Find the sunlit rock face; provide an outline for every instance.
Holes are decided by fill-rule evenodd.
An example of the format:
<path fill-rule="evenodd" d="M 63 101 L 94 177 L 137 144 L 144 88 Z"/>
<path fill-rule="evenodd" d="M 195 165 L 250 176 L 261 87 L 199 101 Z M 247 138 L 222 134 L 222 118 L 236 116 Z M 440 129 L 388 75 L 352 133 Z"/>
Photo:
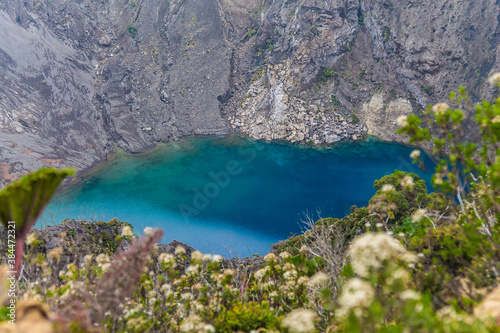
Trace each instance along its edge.
<path fill-rule="evenodd" d="M 402 1 L 305 0 L 292 2 L 281 0 L 269 1 L 241 0 L 169 1 L 106 1 L 74 0 L 30 1 L 5 0 L 0 5 L 0 184 L 8 183 L 27 171 L 44 165 L 73 166 L 85 170 L 103 160 L 118 146 L 132 152 L 144 151 L 158 142 L 195 134 L 222 134 L 240 132 L 257 139 L 299 142 L 330 143 L 371 133 L 384 139 L 399 141 L 403 139 L 393 134 L 395 117 L 418 112 L 428 104 L 445 100 L 450 90 L 464 83 L 474 100 L 492 97 L 495 91 L 483 82 L 492 73 L 500 69 L 497 59 L 499 5 L 492 1 L 450 2 L 444 0 Z"/>

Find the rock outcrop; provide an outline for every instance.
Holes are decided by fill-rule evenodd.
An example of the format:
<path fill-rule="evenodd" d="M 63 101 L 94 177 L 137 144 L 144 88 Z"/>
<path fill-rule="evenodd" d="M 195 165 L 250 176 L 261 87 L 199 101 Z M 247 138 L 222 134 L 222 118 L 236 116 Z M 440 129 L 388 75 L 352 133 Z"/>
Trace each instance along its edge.
<path fill-rule="evenodd" d="M 35 236 L 36 241 L 29 245 L 25 245 L 24 254 L 36 259 L 40 255 L 45 257 L 56 248 L 62 248 L 60 256 L 53 264 L 56 268 L 52 274 L 58 274 L 59 270 L 66 268 L 68 264 L 84 264 L 86 255 L 98 256 L 100 254 L 105 254 L 110 256 L 128 251 L 139 238 L 134 234 L 130 237 L 122 237 L 122 233 L 124 226 L 134 227 L 128 223 L 120 222 L 115 218 L 107 222 L 101 221 L 91 221 L 68 219 L 56 225 L 32 229 L 29 235 Z M 175 239 L 166 244 L 158 244 L 153 256 L 156 260 L 161 253 L 175 254 L 177 246 L 184 248 L 187 260 L 179 268 L 183 270 L 189 266 L 191 255 L 196 249 Z M 244 265 L 251 270 L 257 270 L 262 263 L 262 258 L 257 256 L 246 258 L 223 258 L 222 263 L 223 267 L 232 268 Z M 0 224 L 0 249 L 7 253 L 8 246 L 6 229 Z M 30 274 L 30 270 L 36 269 L 36 260 L 29 260 L 25 259 L 25 273 Z M 0 260 L 0 266 L 5 263 L 6 258 Z M 3 272 L 0 268 L 0 278 Z M 0 290 L 4 287 L 0 284 Z"/>
<path fill-rule="evenodd" d="M 484 83 L 487 77 L 500 69 L 498 28 L 499 6 L 496 1 L 330 0 L 321 1 L 247 0 L 100 1 L 84 0 L 21 1 L 5 0 L 0 6 L 0 187 L 24 174 L 43 165 L 74 166 L 83 171 L 104 160 L 117 146 L 131 152 L 144 151 L 158 142 L 195 134 L 223 134 L 239 132 L 257 139 L 325 143 L 372 134 L 387 140 L 402 140 L 394 134 L 395 118 L 402 114 L 417 113 L 429 103 L 441 101 L 460 84 L 465 84 L 473 99 L 492 98 L 494 90 Z"/>

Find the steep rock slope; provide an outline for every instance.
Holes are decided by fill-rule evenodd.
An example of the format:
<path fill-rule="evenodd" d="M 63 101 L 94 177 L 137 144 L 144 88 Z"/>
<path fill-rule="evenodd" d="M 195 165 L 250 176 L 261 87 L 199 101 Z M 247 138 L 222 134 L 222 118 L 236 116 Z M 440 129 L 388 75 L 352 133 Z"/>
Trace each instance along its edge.
<path fill-rule="evenodd" d="M 224 134 L 237 131 L 258 139 L 325 143 L 372 134 L 387 140 L 401 140 L 394 134 L 396 116 L 418 112 L 429 103 L 440 101 L 463 82 L 475 99 L 491 97 L 494 91 L 483 82 L 489 74 L 500 69 L 497 58 L 499 5 L 496 1 L 324 0 L 273 0 L 154 0 L 144 1 L 38 0 L 27 2 L 4 0 L 0 7 L 0 185 L 10 182 L 26 171 L 45 165 L 72 166 L 85 170 L 103 160 L 117 146 L 132 152 L 143 151 L 158 142 L 193 134 Z"/>

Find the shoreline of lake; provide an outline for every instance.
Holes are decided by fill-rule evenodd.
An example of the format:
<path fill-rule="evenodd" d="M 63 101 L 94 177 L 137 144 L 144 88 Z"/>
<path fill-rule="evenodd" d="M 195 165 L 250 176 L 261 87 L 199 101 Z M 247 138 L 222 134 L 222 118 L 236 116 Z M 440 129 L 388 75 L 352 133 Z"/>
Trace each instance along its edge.
<path fill-rule="evenodd" d="M 414 147 L 367 138 L 363 141 L 343 142 L 333 147 L 311 147 L 283 142 L 260 142 L 234 135 L 230 136 L 197 136 L 160 144 L 144 153 L 131 154 L 121 151 L 101 165 L 58 193 L 42 218 L 40 223 L 55 224 L 66 218 L 90 220 L 108 220 L 114 217 L 132 223 L 139 231 L 147 226 L 167 228 L 166 237 L 178 240 L 207 252 L 227 251 L 223 241 L 236 253 L 260 253 L 271 244 L 302 231 L 301 220 L 306 216 L 343 217 L 352 205 L 364 206 L 374 193 L 373 181 L 398 169 L 421 173 L 408 156 Z"/>

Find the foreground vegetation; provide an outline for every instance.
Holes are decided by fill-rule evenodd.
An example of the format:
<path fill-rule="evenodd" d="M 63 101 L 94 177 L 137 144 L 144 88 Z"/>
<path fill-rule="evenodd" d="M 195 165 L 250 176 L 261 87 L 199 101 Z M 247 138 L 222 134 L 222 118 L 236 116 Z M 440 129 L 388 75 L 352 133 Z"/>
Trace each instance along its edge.
<path fill-rule="evenodd" d="M 500 98 L 492 103 L 485 102 L 473 107 L 463 88 L 450 95 L 450 105 L 443 103 L 428 108 L 423 120 L 414 115 L 397 119 L 401 133 L 408 135 L 410 142 L 430 150 L 437 164 L 432 183 L 435 192 L 429 194 L 425 182 L 416 175 L 398 171 L 375 181 L 376 193 L 365 208 L 352 207 L 350 214 L 342 219 L 324 218 L 308 222 L 311 228 L 303 234 L 275 245 L 272 253 L 245 261 L 224 259 L 220 256 L 204 254 L 181 246 L 167 250 L 154 246 L 161 236 L 161 230 L 146 229 L 142 238 L 138 239 L 129 225 L 114 221 L 110 223 L 121 232 L 114 239 L 102 241 L 93 249 L 74 251 L 78 238 L 60 234 L 61 245 L 50 250 L 32 234 L 27 234 L 19 288 L 22 301 L 18 303 L 18 325 L 1 324 L 4 331 L 22 332 L 22 325 L 32 332 L 338 332 L 498 332 L 500 321 L 500 292 L 497 287 L 500 271 L 499 221 L 500 217 Z M 465 128 L 476 130 L 482 141 L 475 144 L 466 141 Z M 6 207 L 14 192 L 4 189 L 0 193 Z M 26 234 L 34 222 L 30 219 L 17 227 Z M 423 166 L 418 148 L 411 155 L 414 162 Z M 22 180 L 26 186 L 40 183 L 36 177 Z M 465 114 L 473 112 L 476 126 L 465 120 Z M 0 217 L 4 223 L 11 218 L 5 208 Z M 0 311 L 3 320 L 8 320 L 8 307 Z M 490 81 L 497 88 L 500 75 L 494 75 Z M 4 289 L 0 289 L 2 302 L 7 300 Z M 66 264 L 70 252 L 72 260 Z"/>

